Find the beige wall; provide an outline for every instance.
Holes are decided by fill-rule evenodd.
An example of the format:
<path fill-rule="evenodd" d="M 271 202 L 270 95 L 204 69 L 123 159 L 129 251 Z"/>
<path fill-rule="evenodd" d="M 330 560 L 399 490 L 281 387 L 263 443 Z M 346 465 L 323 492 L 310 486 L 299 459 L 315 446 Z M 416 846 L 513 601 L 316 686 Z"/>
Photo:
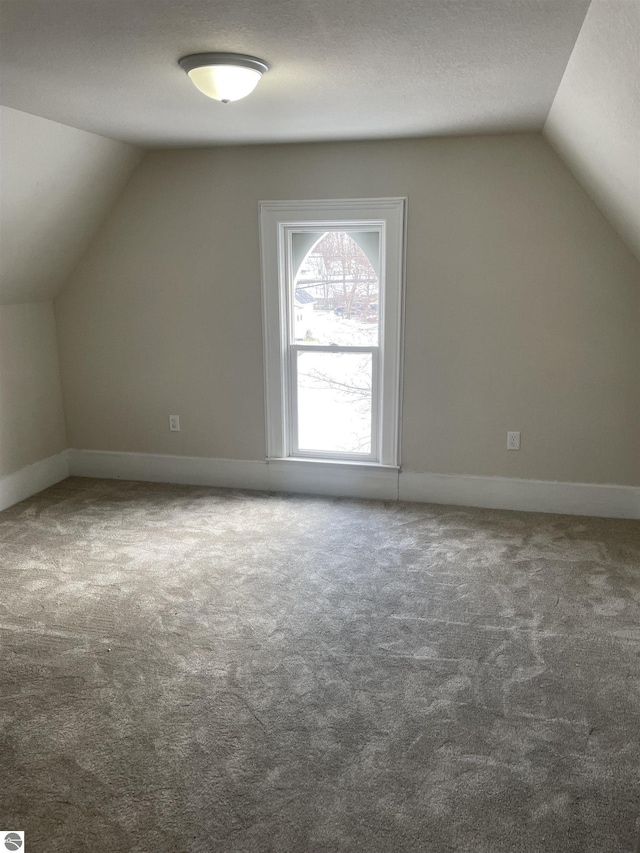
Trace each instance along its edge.
<path fill-rule="evenodd" d="M 259 200 L 408 195 L 409 205 L 403 464 L 405 470 L 628 484 L 640 482 L 640 266 L 543 138 L 539 134 L 471 138 L 159 151 L 147 155 L 56 304 L 69 443 L 71 447 L 248 459 L 264 459 L 263 369 L 257 205 Z M 522 451 L 506 451 L 506 430 L 522 431 Z M 181 433 L 168 432 L 167 414 L 181 415 Z"/>
<path fill-rule="evenodd" d="M 65 425 L 62 404 L 55 324 L 52 302 L 44 303 L 0 306 L 0 476 L 4 476 L 42 459 L 60 452 L 66 448 Z"/>
<path fill-rule="evenodd" d="M 51 298 L 56 294 L 90 242 L 105 215 L 140 160 L 142 152 L 137 148 L 6 107 L 0 109 L 0 477 L 66 449 L 54 313 Z"/>

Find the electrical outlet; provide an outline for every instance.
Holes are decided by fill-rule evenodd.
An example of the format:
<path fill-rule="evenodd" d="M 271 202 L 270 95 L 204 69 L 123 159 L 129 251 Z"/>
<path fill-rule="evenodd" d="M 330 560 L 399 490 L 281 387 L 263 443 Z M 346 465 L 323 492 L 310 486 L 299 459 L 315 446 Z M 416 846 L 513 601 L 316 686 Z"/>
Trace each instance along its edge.
<path fill-rule="evenodd" d="M 169 415 L 169 427 L 170 431 L 180 431 L 180 421 L 178 415 Z"/>
<path fill-rule="evenodd" d="M 507 450 L 520 450 L 520 431 L 507 431 Z"/>

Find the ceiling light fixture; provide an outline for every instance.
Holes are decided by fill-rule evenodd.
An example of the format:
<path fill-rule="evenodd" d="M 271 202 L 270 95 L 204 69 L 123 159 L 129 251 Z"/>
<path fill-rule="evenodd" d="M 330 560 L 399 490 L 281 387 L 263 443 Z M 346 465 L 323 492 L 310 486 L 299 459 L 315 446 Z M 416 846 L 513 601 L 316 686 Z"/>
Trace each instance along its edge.
<path fill-rule="evenodd" d="M 269 65 L 264 61 L 255 57 L 241 54 L 225 53 L 203 53 L 186 56 L 179 60 L 179 64 L 199 90 L 208 97 L 227 103 L 243 98 L 252 92 L 257 85 L 263 73 L 269 70 Z"/>

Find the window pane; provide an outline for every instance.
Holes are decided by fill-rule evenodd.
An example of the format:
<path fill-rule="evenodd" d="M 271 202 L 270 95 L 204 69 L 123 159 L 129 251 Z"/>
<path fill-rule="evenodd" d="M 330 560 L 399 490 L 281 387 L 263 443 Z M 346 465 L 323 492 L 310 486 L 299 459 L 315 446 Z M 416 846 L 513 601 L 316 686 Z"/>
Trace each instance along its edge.
<path fill-rule="evenodd" d="M 348 353 L 306 352 L 297 351 L 298 445 L 299 450 L 372 454 L 372 353 Z"/>
<path fill-rule="evenodd" d="M 378 231 L 358 231 L 298 232 L 292 234 L 292 251 L 294 279 L 291 310 L 294 342 L 362 346 L 379 345 L 379 292 L 380 241 Z"/>

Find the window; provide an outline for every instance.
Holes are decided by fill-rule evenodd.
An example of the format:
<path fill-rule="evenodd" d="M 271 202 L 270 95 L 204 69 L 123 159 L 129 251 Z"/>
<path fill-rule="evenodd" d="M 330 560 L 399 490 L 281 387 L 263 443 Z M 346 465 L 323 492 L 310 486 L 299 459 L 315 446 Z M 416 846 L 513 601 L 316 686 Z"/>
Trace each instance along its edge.
<path fill-rule="evenodd" d="M 267 422 L 267 456 L 272 459 L 315 459 L 399 466 L 403 264 L 405 199 L 365 199 L 340 201 L 261 202 L 261 221 Z"/>

